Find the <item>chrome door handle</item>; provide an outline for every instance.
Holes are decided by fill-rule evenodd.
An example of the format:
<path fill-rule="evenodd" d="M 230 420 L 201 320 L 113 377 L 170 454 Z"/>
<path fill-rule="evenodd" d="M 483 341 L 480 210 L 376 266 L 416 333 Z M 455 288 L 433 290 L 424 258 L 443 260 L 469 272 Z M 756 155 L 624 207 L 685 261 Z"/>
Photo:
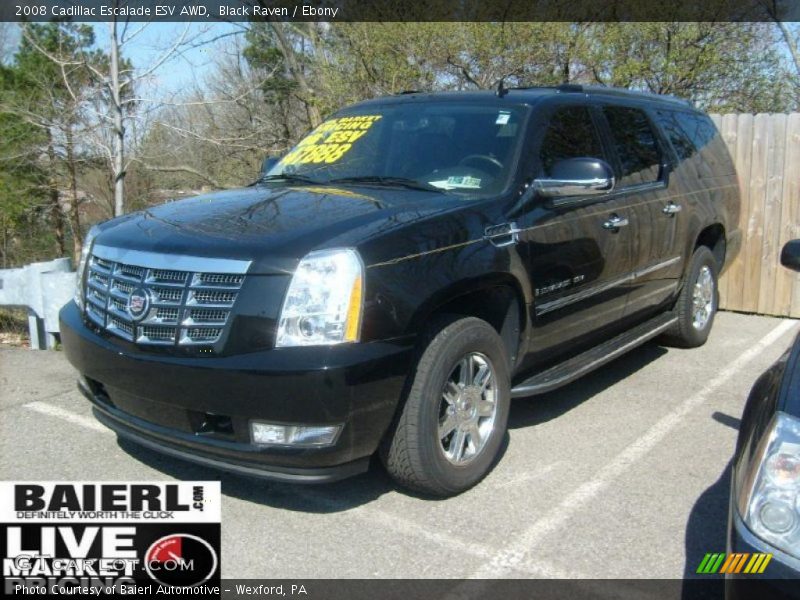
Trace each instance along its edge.
<path fill-rule="evenodd" d="M 663 207 L 662 212 L 666 215 L 672 215 L 677 213 L 681 211 L 682 209 L 681 205 L 670 202 Z"/>
<path fill-rule="evenodd" d="M 495 247 L 503 247 L 516 244 L 519 240 L 519 235 L 523 230 L 517 227 L 516 222 L 510 222 L 499 225 L 491 226 L 486 228 L 484 238 L 492 243 Z"/>
<path fill-rule="evenodd" d="M 610 216 L 608 220 L 603 223 L 603 227 L 608 230 L 615 230 L 629 225 L 629 220 L 614 214 Z"/>

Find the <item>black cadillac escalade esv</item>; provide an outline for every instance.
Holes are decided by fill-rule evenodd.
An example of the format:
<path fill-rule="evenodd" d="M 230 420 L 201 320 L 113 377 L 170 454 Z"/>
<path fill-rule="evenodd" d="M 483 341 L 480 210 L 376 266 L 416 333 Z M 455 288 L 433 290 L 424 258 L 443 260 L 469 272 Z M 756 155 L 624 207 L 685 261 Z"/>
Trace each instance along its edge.
<path fill-rule="evenodd" d="M 94 406 L 96 417 L 120 434 L 168 454 L 236 472 L 293 481 L 323 482 L 362 472 L 376 452 L 396 480 L 423 493 L 446 497 L 471 487 L 490 470 L 503 440 L 511 398 L 546 392 L 571 381 L 655 337 L 686 347 L 702 345 L 708 336 L 717 306 L 717 276 L 739 251 L 739 183 L 730 157 L 711 119 L 682 100 L 617 90 L 571 86 L 458 93 L 412 93 L 362 102 L 334 114 L 279 160 L 267 160 L 259 181 L 248 188 L 208 194 L 117 218 L 93 229 L 86 239 L 76 298 L 61 311 L 62 340 L 68 358 L 80 373 L 79 387 Z"/>

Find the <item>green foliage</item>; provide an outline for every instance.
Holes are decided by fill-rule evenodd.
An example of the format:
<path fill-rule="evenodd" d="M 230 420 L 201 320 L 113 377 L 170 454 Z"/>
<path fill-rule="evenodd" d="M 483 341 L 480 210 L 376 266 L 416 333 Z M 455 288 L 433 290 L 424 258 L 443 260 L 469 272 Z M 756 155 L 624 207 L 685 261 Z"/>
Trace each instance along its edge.
<path fill-rule="evenodd" d="M 87 24 L 48 23 L 26 25 L 17 51 L 9 65 L 0 68 L 0 204 L 0 261 L 8 265 L 79 251 L 81 232 L 80 218 L 73 199 L 69 215 L 65 214 L 61 194 L 73 189 L 84 147 L 77 140 L 86 128 L 85 115 L 88 102 L 85 92 L 97 85 L 96 76 L 87 65 L 101 66 L 105 59 L 103 53 L 94 47 L 94 29 Z"/>
<path fill-rule="evenodd" d="M 30 106 L 37 101 L 46 103 L 37 110 L 55 115 L 64 108 L 64 103 L 69 103 L 73 94 L 91 81 L 91 73 L 81 63 L 79 56 L 84 53 L 93 55 L 94 31 L 88 24 L 58 23 L 26 24 L 26 34 L 22 37 L 19 49 L 14 58 L 14 66 L 18 73 L 17 95 L 27 99 Z M 51 57 L 76 63 L 63 66 L 54 61 Z"/>
<path fill-rule="evenodd" d="M 282 54 L 272 31 L 265 23 L 254 23 L 245 33 L 246 46 L 242 54 L 250 66 L 262 75 L 261 89 L 265 94 L 265 98 L 275 101 L 283 101 L 296 90 L 297 86 L 288 74 Z"/>
<path fill-rule="evenodd" d="M 41 130 L 10 114 L 0 113 L 0 268 L 20 263 L 28 255 L 21 246 L 25 246 L 24 239 L 21 235 L 33 223 L 41 219 L 41 209 L 47 177 L 39 162 L 39 157 L 35 150 L 42 141 L 43 134 Z M 20 84 L 18 70 L 7 67 L 0 66 L 0 95 L 7 96 L 14 93 Z"/>
<path fill-rule="evenodd" d="M 607 23 L 597 25 L 585 59 L 595 80 L 605 85 L 639 89 L 661 94 L 671 94 L 693 100 L 699 107 L 716 112 L 757 112 L 794 109 L 794 99 L 785 83 L 785 68 L 771 25 L 759 23 Z"/>
<path fill-rule="evenodd" d="M 202 85 L 174 103 L 144 112 L 131 139 L 126 202 L 130 208 L 144 207 L 184 192 L 251 182 L 264 155 L 282 154 L 321 118 L 354 101 L 411 90 L 494 89 L 502 79 L 506 87 L 555 85 L 566 82 L 624 87 L 688 98 L 709 112 L 787 112 L 798 109 L 800 53 L 796 51 L 797 26 L 788 24 L 783 30 L 774 23 L 513 23 L 480 22 L 252 23 L 238 44 L 222 48 Z M 109 126 L 84 117 L 102 112 L 108 102 L 102 74 L 108 72 L 108 58 L 95 44 L 94 29 L 86 24 L 28 24 L 16 55 L 0 72 L 0 248 L 4 248 L 3 260 L 18 261 L 53 250 L 55 237 L 48 186 L 55 182 L 61 191 L 69 189 L 70 175 L 63 132 L 71 130 L 80 141 L 85 127 Z M 92 220 L 114 214 L 108 153 L 79 141 L 72 163 L 80 190 L 94 199 L 82 218 Z M 138 111 L 131 79 L 123 87 L 126 118 Z M 82 113 L 74 98 L 91 92 L 91 109 Z M 122 59 L 123 80 L 135 71 L 132 64 Z M 432 0 L 419 8 L 429 10 L 438 2 Z M 3 111 L 3 105 L 12 105 L 16 112 Z M 45 149 L 54 146 L 53 162 Z"/>
<path fill-rule="evenodd" d="M 294 51 L 315 91 L 313 101 L 324 115 L 349 102 L 410 89 L 492 89 L 502 79 L 507 87 L 558 84 L 568 82 L 616 86 L 684 97 L 693 100 L 702 108 L 719 112 L 787 111 L 796 108 L 797 98 L 787 74 L 786 56 L 772 24 L 758 23 L 483 23 L 334 23 L 322 28 L 314 24 L 284 26 Z M 268 85 L 288 99 L 297 91 L 267 24 L 256 23 L 250 28 L 244 53 L 251 64 L 274 74 Z"/>

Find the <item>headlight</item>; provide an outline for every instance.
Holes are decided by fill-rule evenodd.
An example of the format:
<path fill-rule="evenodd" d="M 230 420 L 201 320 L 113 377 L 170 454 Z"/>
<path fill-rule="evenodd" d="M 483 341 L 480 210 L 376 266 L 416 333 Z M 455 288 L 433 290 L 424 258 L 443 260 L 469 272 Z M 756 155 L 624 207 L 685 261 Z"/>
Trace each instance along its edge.
<path fill-rule="evenodd" d="M 747 526 L 759 537 L 791 555 L 800 558 L 800 420 L 778 411 L 758 449 L 751 468 L 753 472 L 746 474 L 738 498 L 738 510 Z"/>
<path fill-rule="evenodd" d="M 358 341 L 361 320 L 364 271 L 363 263 L 354 249 L 334 249 L 312 252 L 301 260 L 289 286 L 280 317 L 276 343 L 276 347 L 320 345 L 327 345 Z"/>
<path fill-rule="evenodd" d="M 98 227 L 94 226 L 89 229 L 86 235 L 83 244 L 79 263 L 76 270 L 76 286 L 74 298 L 77 305 L 83 310 L 84 306 L 84 291 L 83 280 L 86 267 L 93 243 L 95 238 L 99 232 Z"/>

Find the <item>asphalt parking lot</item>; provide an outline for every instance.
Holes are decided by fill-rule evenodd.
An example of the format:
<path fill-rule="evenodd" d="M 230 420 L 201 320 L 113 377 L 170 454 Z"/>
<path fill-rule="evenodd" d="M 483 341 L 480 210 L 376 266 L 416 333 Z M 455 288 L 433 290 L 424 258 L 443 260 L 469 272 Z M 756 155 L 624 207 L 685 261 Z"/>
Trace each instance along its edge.
<path fill-rule="evenodd" d="M 250 480 L 179 462 L 120 440 L 93 419 L 88 404 L 74 387 L 74 373 L 62 353 L 0 347 L 0 480 L 104 480 L 221 479 L 223 495 L 223 578 L 519 577 L 564 578 L 680 578 L 693 573 L 705 552 L 724 551 L 731 456 L 744 400 L 756 377 L 785 351 L 800 328 L 798 321 L 720 313 L 708 344 L 697 350 L 676 350 L 649 344 L 573 384 L 548 395 L 513 401 L 509 434 L 501 463 L 480 485 L 459 497 L 438 501 L 416 498 L 395 487 L 379 466 L 357 478 L 325 486 L 309 487 Z"/>

